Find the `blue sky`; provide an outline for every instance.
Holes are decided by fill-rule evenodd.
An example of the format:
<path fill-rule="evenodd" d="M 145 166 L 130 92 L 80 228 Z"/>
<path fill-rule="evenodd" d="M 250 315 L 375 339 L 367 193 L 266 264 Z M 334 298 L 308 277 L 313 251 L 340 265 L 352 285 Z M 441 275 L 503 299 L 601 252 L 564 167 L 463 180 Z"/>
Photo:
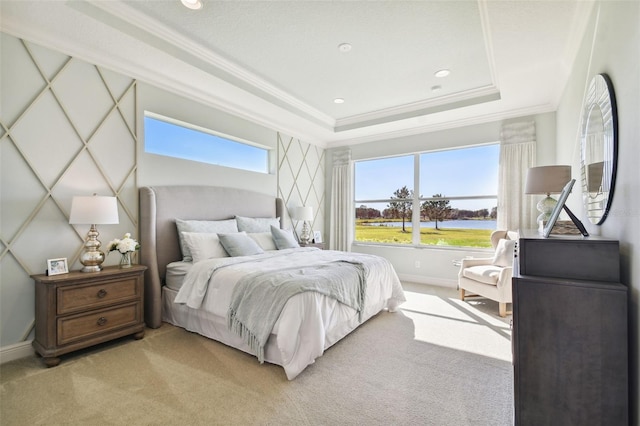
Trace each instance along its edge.
<path fill-rule="evenodd" d="M 190 160 L 260 172 L 268 174 L 268 150 L 225 139 L 221 137 L 158 120 L 145 116 L 145 151 L 152 153 Z"/>
<path fill-rule="evenodd" d="M 424 196 L 431 196 L 438 193 L 448 196 L 497 195 L 498 173 L 499 143 L 477 147 L 424 153 L 420 155 L 421 159 L 420 194 Z M 396 189 L 406 185 L 409 189 L 413 189 L 413 155 L 403 156 L 357 162 L 355 166 L 355 198 L 359 200 L 390 198 Z M 476 210 L 482 208 L 490 209 L 496 205 L 496 200 L 452 201 L 452 207 Z M 370 203 L 370 207 L 381 208 Z"/>

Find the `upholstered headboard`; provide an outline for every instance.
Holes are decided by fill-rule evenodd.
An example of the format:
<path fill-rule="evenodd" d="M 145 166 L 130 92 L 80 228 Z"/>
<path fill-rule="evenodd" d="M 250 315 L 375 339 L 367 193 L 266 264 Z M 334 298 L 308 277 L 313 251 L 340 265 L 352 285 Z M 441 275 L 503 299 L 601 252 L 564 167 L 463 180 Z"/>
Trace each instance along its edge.
<path fill-rule="evenodd" d="M 175 219 L 212 220 L 230 219 L 237 215 L 249 217 L 280 217 L 281 227 L 284 219 L 285 207 L 282 199 L 272 196 L 251 191 L 225 187 L 205 186 L 157 186 L 139 188 L 140 204 L 140 263 L 149 267 L 145 273 L 145 322 L 148 327 L 157 328 L 161 325 L 162 289 L 165 277 L 166 265 L 172 262 L 181 260 L 181 256 Z"/>

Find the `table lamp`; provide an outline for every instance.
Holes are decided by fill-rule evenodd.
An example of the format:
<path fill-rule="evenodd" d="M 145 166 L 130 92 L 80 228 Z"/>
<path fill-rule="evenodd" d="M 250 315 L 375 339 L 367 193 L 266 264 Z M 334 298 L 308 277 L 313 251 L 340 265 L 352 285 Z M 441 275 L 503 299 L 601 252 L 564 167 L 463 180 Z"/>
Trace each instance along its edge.
<path fill-rule="evenodd" d="M 538 202 L 536 206 L 540 214 L 537 218 L 537 222 L 540 226 L 544 226 L 544 222 L 548 220 L 557 202 L 550 194 L 555 193 L 561 193 L 564 187 L 571 179 L 571 166 L 567 165 L 554 165 L 552 166 L 542 166 L 529 168 L 527 174 L 525 188 L 525 194 L 546 194 L 546 197 Z"/>
<path fill-rule="evenodd" d="M 119 224 L 117 201 L 116 197 L 98 196 L 94 194 L 93 196 L 73 196 L 69 221 L 70 224 L 87 224 L 91 225 L 86 237 L 83 252 L 79 260 L 83 265 L 82 272 L 99 272 L 102 268 L 101 266 L 105 259 L 105 254 L 99 250 L 101 244 L 97 237 L 99 236 L 96 226 L 98 224 Z"/>
<path fill-rule="evenodd" d="M 313 212 L 312 207 L 308 206 L 301 206 L 296 208 L 294 218 L 299 221 L 300 220 L 304 221 L 302 231 L 300 237 L 300 242 L 307 245 L 310 241 L 310 228 L 307 222 L 313 220 Z"/>

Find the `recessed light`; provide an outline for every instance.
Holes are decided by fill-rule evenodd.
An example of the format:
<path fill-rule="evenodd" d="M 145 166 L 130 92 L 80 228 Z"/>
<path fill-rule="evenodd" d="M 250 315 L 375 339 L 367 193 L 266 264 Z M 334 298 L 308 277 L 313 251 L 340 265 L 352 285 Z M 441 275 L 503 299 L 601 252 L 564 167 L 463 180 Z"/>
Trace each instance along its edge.
<path fill-rule="evenodd" d="M 335 98 L 334 101 L 334 103 L 338 104 L 342 104 L 346 101 L 342 98 Z"/>
<path fill-rule="evenodd" d="M 181 0 L 181 3 L 186 7 L 193 10 L 198 10 L 202 8 L 203 4 L 201 0 Z"/>
<path fill-rule="evenodd" d="M 338 46 L 339 50 L 344 53 L 348 52 L 352 49 L 352 45 L 348 43 L 343 43 L 339 45 Z"/>
<path fill-rule="evenodd" d="M 449 76 L 451 72 L 447 69 L 442 69 L 434 73 L 435 77 L 441 78 Z"/>

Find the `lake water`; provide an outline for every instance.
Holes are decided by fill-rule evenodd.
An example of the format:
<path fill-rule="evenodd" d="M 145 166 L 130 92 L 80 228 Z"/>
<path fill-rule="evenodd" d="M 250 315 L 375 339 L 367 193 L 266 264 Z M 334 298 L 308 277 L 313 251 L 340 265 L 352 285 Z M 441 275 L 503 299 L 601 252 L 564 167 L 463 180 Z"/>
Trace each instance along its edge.
<path fill-rule="evenodd" d="M 494 220 L 448 220 L 443 222 L 441 221 L 438 222 L 438 228 L 443 229 L 449 228 L 486 229 L 495 230 L 497 222 Z M 372 223 L 370 226 L 402 227 L 402 222 L 381 222 L 379 223 Z M 431 221 L 427 222 L 423 221 L 420 226 L 422 228 L 435 228 L 435 222 Z M 411 227 L 411 223 L 406 221 L 405 226 L 407 227 Z"/>

